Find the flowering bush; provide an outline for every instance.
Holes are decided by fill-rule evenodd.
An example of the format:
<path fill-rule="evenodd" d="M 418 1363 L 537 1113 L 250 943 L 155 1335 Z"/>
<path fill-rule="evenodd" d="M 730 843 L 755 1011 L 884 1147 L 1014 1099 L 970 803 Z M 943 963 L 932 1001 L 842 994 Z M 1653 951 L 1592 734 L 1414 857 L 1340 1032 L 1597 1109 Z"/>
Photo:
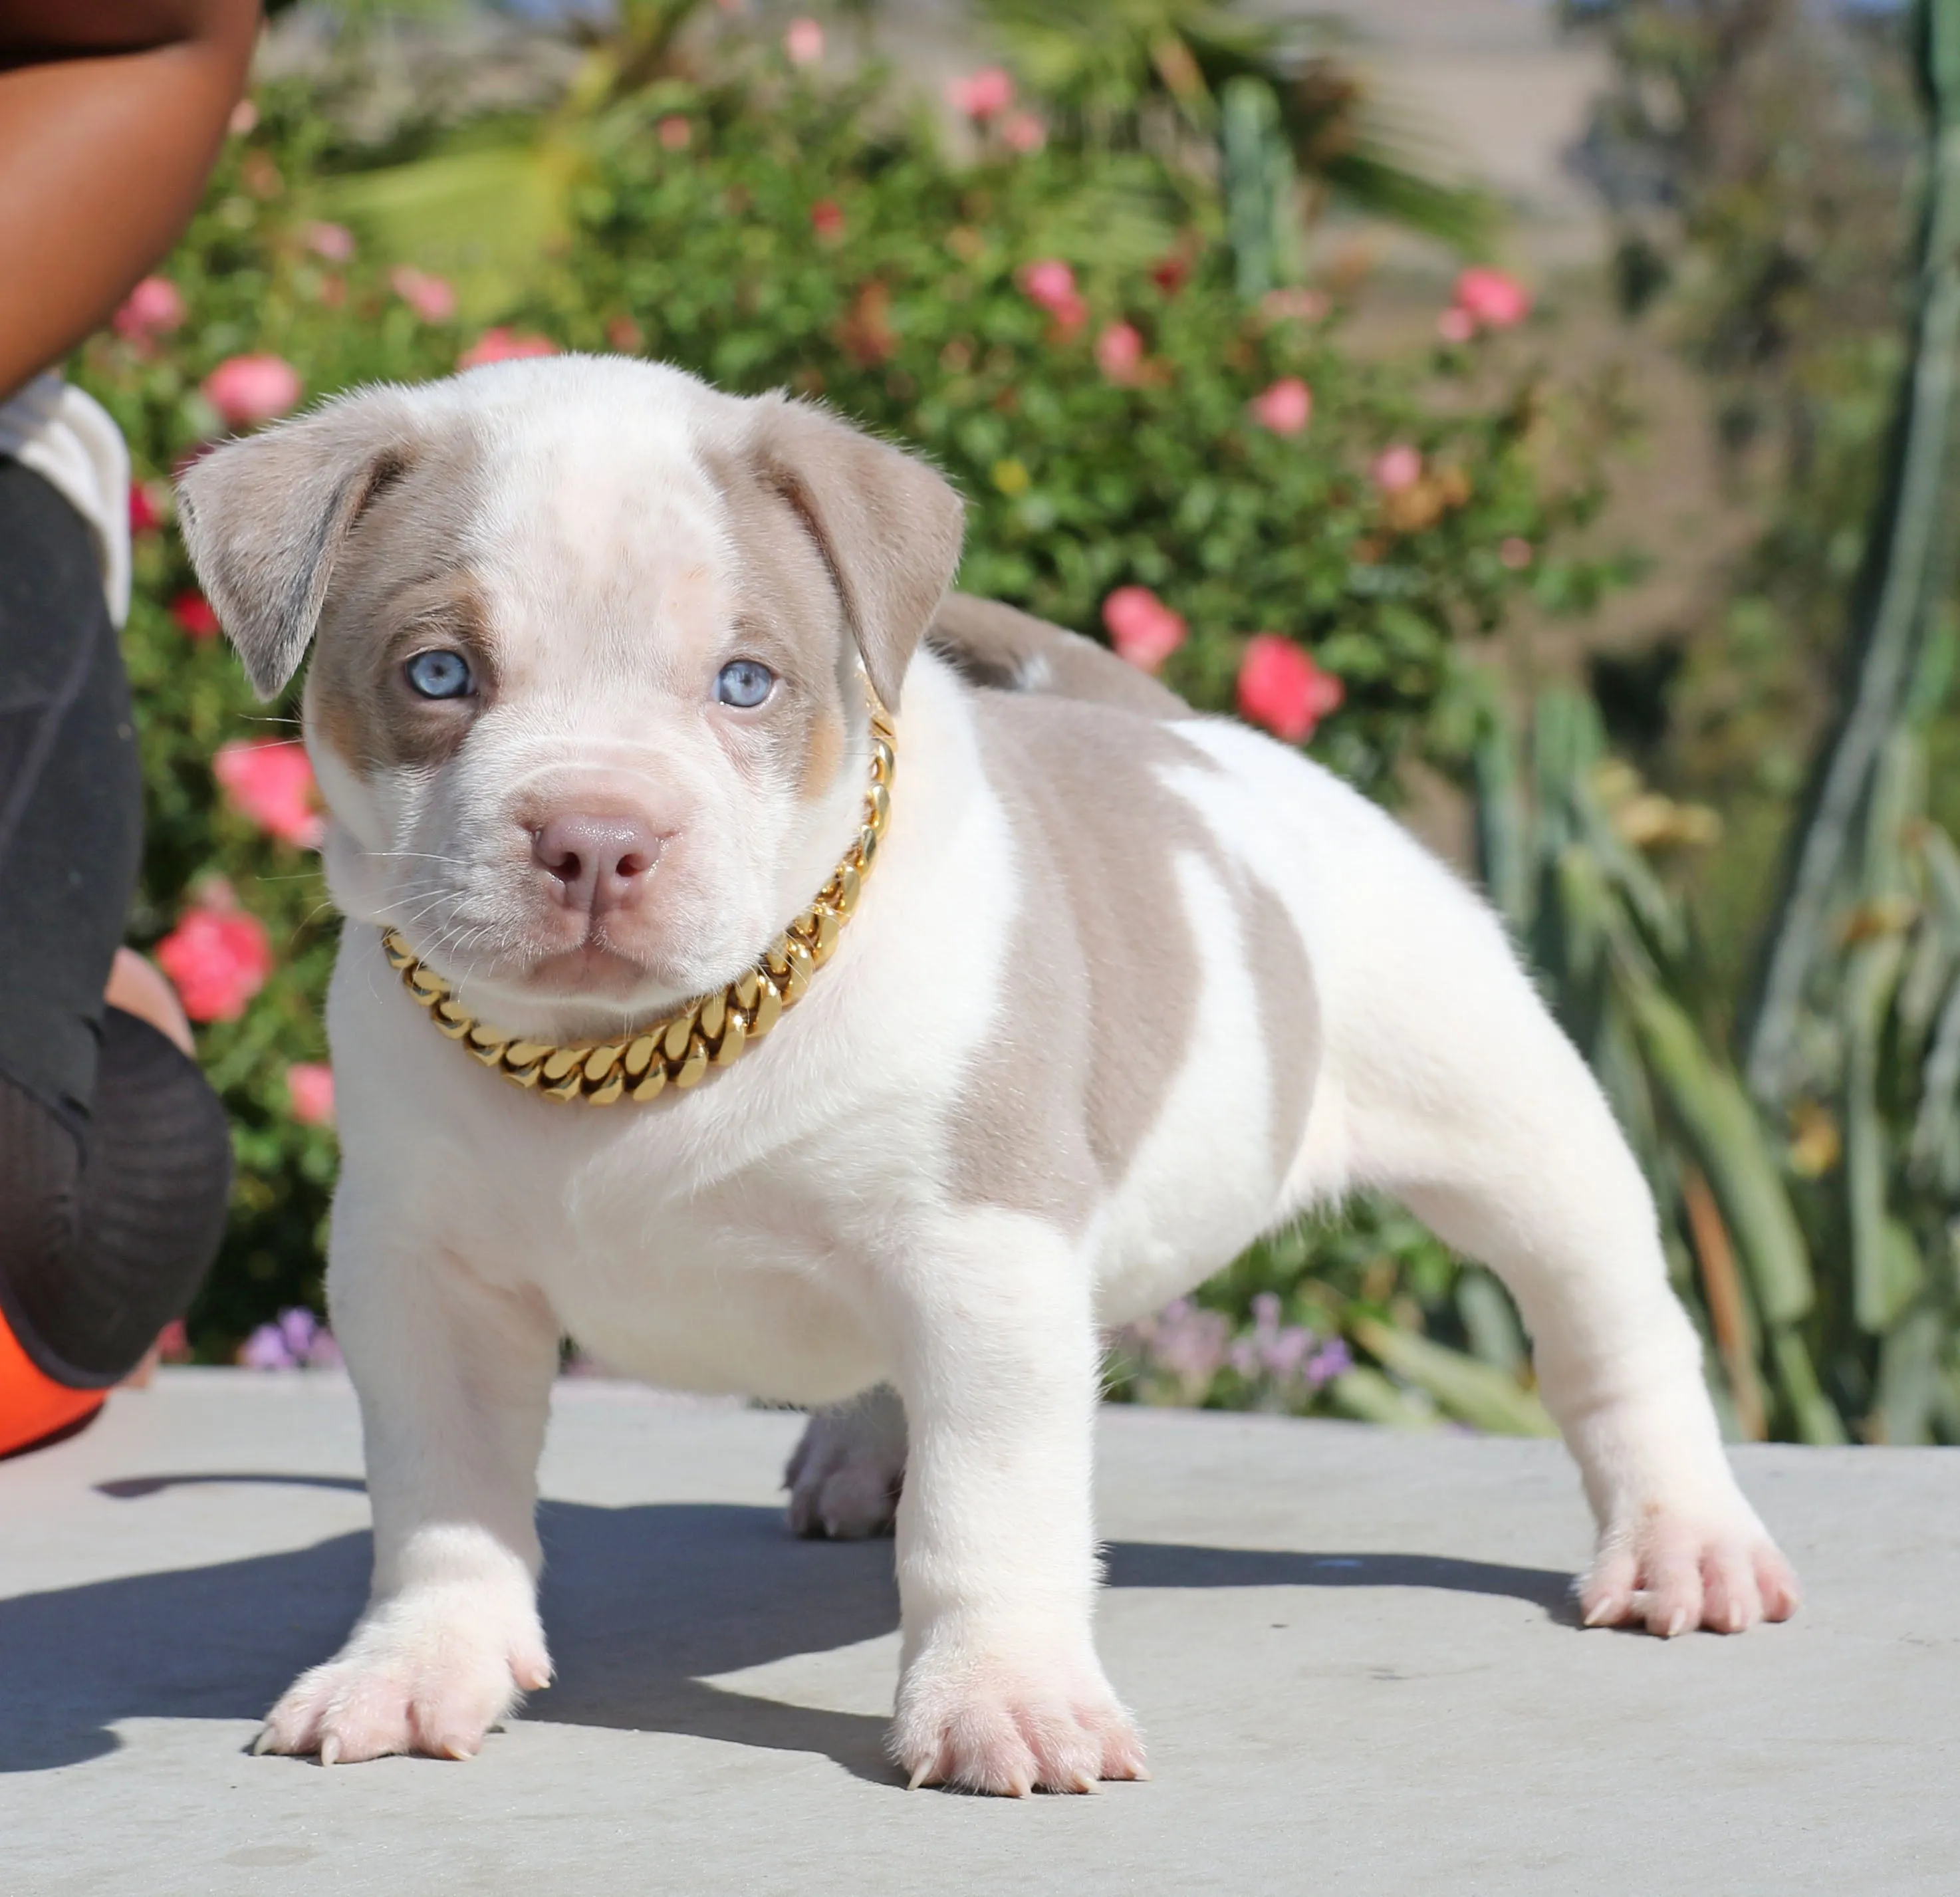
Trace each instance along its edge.
<path fill-rule="evenodd" d="M 1361 364 L 1341 346 L 1338 306 L 1300 285 L 1248 306 L 1234 289 L 1215 186 L 1146 152 L 1090 152 L 1053 140 L 1000 73 L 972 75 L 960 97 L 981 148 L 966 167 L 875 111 L 873 81 L 836 88 L 822 78 L 822 30 L 800 21 L 765 58 L 714 82 L 661 78 L 602 110 L 587 130 L 569 240 L 487 328 L 440 278 L 361 222 L 323 218 L 317 175 L 332 135 L 295 90 L 270 87 L 226 153 L 184 243 L 72 366 L 131 439 L 138 589 L 126 645 L 142 721 L 149 839 L 132 933 L 178 981 L 235 1128 L 237 1187 L 227 1248 L 190 1322 L 201 1354 L 224 1360 L 280 1313 L 316 1303 L 335 1149 L 321 1009 L 336 930 L 313 857 L 320 820 L 291 708 L 256 706 L 200 594 L 169 517 L 167 476 L 211 441 L 348 386 L 573 348 L 644 352 L 743 392 L 788 384 L 934 457 L 970 504 L 965 585 L 1094 633 L 1203 705 L 1244 713 L 1379 791 L 1410 751 L 1460 756 L 1471 723 L 1462 655 L 1521 590 L 1583 600 L 1597 575 L 1563 555 L 1560 530 L 1591 504 L 1588 482 L 1548 482 L 1550 409 L 1478 344 L 1446 344 L 1402 364 Z M 1226 1339 L 1222 1376 L 1265 1401 L 1367 1407 L 1330 1348 L 1346 1322 L 1346 1292 L 1305 1312 L 1298 1282 L 1361 1278 L 1317 1244 L 1284 1272 L 1227 1284 L 1214 1309 L 1252 1315 Z M 1500 324 L 1488 291 L 1459 293 L 1478 331 Z M 1142 1350 L 1171 1348 L 1185 1319 L 1167 1317 Z"/>

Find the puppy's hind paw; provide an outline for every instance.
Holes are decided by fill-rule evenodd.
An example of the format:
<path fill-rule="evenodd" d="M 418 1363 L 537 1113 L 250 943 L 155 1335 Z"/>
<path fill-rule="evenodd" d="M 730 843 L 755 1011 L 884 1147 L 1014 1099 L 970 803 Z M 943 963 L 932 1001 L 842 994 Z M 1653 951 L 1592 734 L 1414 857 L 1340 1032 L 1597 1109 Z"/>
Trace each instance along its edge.
<path fill-rule="evenodd" d="M 811 1417 L 785 1471 L 784 1482 L 790 1492 L 788 1522 L 793 1533 L 806 1537 L 854 1540 L 892 1533 L 906 1462 L 903 1414 L 893 1393 L 882 1389 L 842 1409 L 817 1412 Z"/>
<path fill-rule="evenodd" d="M 1764 1620 L 1780 1622 L 1791 1617 L 1801 1602 L 1800 1588 L 1791 1566 L 1752 1515 L 1722 1520 L 1650 1508 L 1631 1522 L 1612 1524 L 1602 1536 L 1593 1564 L 1579 1585 L 1579 1603 L 1586 1626 L 1637 1626 L 1666 1638 L 1698 1629 L 1739 1634 Z"/>

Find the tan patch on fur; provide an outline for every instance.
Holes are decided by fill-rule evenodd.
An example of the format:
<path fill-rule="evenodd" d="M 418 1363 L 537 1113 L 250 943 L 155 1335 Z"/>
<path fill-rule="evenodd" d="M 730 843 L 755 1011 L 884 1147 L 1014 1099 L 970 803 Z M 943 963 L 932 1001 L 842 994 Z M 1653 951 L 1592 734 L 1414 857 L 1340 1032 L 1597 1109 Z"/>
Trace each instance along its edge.
<path fill-rule="evenodd" d="M 1211 762 L 1163 723 L 1114 708 L 1036 693 L 978 692 L 975 701 L 985 771 L 1013 826 L 1022 894 L 998 1024 L 972 1071 L 953 1126 L 953 1189 L 963 1199 L 1027 1211 L 1079 1230 L 1100 1194 L 1125 1173 L 1192 1049 L 1201 965 L 1173 867 L 1179 855 L 1196 855 L 1231 893 L 1248 965 L 1270 1026 L 1274 1169 L 1283 1174 L 1303 1138 L 1317 1049 L 1317 1007 L 1306 951 L 1281 905 L 1224 855 L 1197 812 L 1164 783 L 1168 772 Z"/>
<path fill-rule="evenodd" d="M 844 764 L 853 732 L 868 730 L 858 683 L 856 648 L 829 569 L 794 509 L 740 457 L 705 451 L 703 463 L 721 496 L 738 568 L 733 583 L 742 606 L 736 643 L 741 654 L 767 663 L 791 687 L 775 721 L 781 769 L 806 803 L 818 802 L 832 789 Z"/>
<path fill-rule="evenodd" d="M 928 644 L 972 683 L 986 687 L 1040 692 L 1115 705 L 1158 718 L 1188 716 L 1191 708 L 1168 687 L 1093 641 L 1002 603 L 954 592 L 943 600 L 927 636 Z"/>
<path fill-rule="evenodd" d="M 378 497 L 352 530 L 326 599 L 307 693 L 307 711 L 320 735 L 357 771 L 439 764 L 453 756 L 496 690 L 497 650 L 488 610 L 476 582 L 462 562 L 469 526 L 481 502 L 479 444 L 460 426 L 445 437 L 424 443 L 410 469 Z M 467 655 L 477 681 L 475 698 L 438 703 L 418 699 L 400 677 L 400 667 L 416 650 L 451 645 Z"/>

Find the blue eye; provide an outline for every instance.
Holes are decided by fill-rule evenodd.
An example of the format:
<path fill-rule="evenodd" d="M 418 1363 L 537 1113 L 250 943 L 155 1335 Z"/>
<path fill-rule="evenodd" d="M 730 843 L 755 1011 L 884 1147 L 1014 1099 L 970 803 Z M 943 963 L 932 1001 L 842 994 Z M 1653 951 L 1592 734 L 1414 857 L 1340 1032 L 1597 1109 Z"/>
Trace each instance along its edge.
<path fill-rule="evenodd" d="M 448 700 L 469 695 L 474 683 L 469 663 L 460 652 L 448 649 L 431 649 L 417 653 L 406 663 L 405 674 L 412 688 L 425 698 Z"/>
<path fill-rule="evenodd" d="M 767 700 L 775 682 L 775 676 L 767 667 L 752 660 L 737 660 L 724 667 L 716 680 L 716 697 L 719 702 L 740 708 L 753 708 Z"/>

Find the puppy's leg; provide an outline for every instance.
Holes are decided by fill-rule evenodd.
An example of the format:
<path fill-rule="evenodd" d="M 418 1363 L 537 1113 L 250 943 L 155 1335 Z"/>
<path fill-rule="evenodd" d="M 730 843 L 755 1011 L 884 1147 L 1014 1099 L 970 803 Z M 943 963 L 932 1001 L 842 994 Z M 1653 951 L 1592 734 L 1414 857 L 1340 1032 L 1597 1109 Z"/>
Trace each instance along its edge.
<path fill-rule="evenodd" d="M 1664 1636 L 1702 1626 L 1729 1632 L 1793 1613 L 1799 1599 L 1795 1576 L 1733 1480 L 1701 1374 L 1699 1339 L 1668 1284 L 1655 1209 L 1645 1182 L 1592 1075 L 1538 1001 L 1491 917 L 1478 911 L 1408 931 L 1348 974 L 1360 988 L 1341 1058 L 1351 1176 L 1395 1192 L 1447 1242 L 1491 1265 L 1516 1297 L 1533 1339 L 1542 1393 L 1580 1466 L 1601 1535 L 1580 1597 L 1588 1625 L 1637 1622 Z"/>
<path fill-rule="evenodd" d="M 891 1386 L 882 1384 L 850 1402 L 813 1414 L 784 1472 L 784 1485 L 791 1491 L 788 1524 L 798 1536 L 842 1539 L 870 1537 L 892 1533 L 906 1458 L 905 1420 L 901 1401 Z"/>
<path fill-rule="evenodd" d="M 1018 1214 L 988 1211 L 947 1217 L 903 1268 L 893 1319 L 910 1446 L 896 1529 L 904 1650 L 891 1751 L 911 1780 L 1001 1794 L 1090 1790 L 1098 1780 L 1144 1776 L 1142 1746 L 1133 1723 L 1107 1682 L 1093 1647 L 1091 1619 L 1097 1574 L 1091 1517 L 1092 1435 L 1100 1367 L 1086 1265 L 1078 1250 L 1048 1224 Z"/>
<path fill-rule="evenodd" d="M 388 1243 L 367 1245 L 336 1208 L 332 1316 L 361 1399 L 376 1556 L 371 1602 L 339 1654 L 298 1679 L 270 1713 L 258 1750 L 319 1755 L 323 1765 L 407 1752 L 467 1758 L 524 1690 L 547 1685 L 551 1669 L 534 1599 L 540 1555 L 533 1523 L 535 1475 L 557 1363 L 557 1327 L 541 1297 L 491 1289 L 450 1258 Z M 358 1268 L 339 1269 L 344 1248 L 358 1255 Z"/>

